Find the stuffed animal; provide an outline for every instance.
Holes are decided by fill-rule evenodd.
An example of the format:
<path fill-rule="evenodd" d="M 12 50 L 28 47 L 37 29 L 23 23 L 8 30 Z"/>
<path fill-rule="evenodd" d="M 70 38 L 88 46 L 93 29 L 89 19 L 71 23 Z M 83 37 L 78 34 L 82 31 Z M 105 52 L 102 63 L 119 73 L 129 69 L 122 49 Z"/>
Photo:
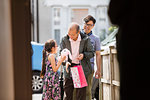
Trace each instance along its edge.
<path fill-rule="evenodd" d="M 66 56 L 66 59 L 62 62 L 66 62 L 66 72 L 68 73 L 69 72 L 68 69 L 69 65 L 71 65 L 68 61 L 68 54 L 69 56 L 69 57 L 72 61 L 72 57 L 70 51 L 66 48 L 61 51 L 61 55 L 59 56 Z"/>
<path fill-rule="evenodd" d="M 61 56 L 66 56 L 66 58 L 64 62 L 68 61 L 68 54 L 69 56 L 69 57 L 72 61 L 72 57 L 70 51 L 66 48 L 61 51 Z"/>

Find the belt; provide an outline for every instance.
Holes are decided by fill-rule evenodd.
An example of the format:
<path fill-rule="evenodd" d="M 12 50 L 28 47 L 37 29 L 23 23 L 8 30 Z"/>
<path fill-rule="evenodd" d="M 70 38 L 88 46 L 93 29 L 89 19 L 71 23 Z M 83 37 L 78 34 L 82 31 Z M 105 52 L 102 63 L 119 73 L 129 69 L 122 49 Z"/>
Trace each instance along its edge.
<path fill-rule="evenodd" d="M 71 67 L 75 66 L 80 65 L 80 64 L 71 63 Z"/>

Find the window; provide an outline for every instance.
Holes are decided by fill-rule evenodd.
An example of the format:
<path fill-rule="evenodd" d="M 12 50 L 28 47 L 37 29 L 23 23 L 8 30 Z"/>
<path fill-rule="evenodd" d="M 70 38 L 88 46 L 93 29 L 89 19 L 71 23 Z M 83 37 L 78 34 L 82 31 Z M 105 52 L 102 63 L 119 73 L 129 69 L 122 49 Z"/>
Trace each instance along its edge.
<path fill-rule="evenodd" d="M 104 7 L 99 7 L 98 11 L 99 15 L 99 19 L 100 23 L 106 23 L 106 9 L 108 8 Z"/>
<path fill-rule="evenodd" d="M 54 31 L 55 37 L 55 39 L 58 45 L 60 44 L 60 29 L 55 29 Z"/>
<path fill-rule="evenodd" d="M 60 25 L 60 8 L 54 8 L 54 25 Z"/>
<path fill-rule="evenodd" d="M 61 8 L 59 7 L 54 7 L 52 10 L 52 31 L 53 29 L 52 33 L 53 35 L 52 36 L 56 41 L 58 45 L 60 44 L 61 30 Z"/>
<path fill-rule="evenodd" d="M 83 19 L 87 14 L 88 16 L 88 9 L 72 9 L 71 12 L 71 22 L 76 22 L 80 25 L 84 24 L 83 23 Z"/>
<path fill-rule="evenodd" d="M 100 39 L 101 41 L 105 39 L 107 37 L 108 27 L 108 21 L 107 17 L 108 19 L 107 12 L 107 6 L 101 6 L 99 7 L 98 8 L 97 13 L 97 17 L 98 21 L 97 19 L 98 30 L 97 30 L 99 33 Z"/>

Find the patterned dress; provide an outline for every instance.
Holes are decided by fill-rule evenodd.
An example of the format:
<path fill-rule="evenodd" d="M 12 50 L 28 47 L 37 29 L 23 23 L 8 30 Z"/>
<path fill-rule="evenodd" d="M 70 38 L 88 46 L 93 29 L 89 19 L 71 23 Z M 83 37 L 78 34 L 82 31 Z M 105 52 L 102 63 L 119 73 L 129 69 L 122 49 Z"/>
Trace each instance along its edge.
<path fill-rule="evenodd" d="M 48 55 L 46 58 L 46 72 L 43 79 L 44 84 L 43 85 L 43 91 L 42 100 L 52 100 L 50 99 L 55 100 L 61 100 L 61 92 L 60 88 L 59 77 L 58 72 L 54 72 L 52 69 L 51 63 L 48 61 Z M 55 60 L 56 62 L 56 59 Z"/>

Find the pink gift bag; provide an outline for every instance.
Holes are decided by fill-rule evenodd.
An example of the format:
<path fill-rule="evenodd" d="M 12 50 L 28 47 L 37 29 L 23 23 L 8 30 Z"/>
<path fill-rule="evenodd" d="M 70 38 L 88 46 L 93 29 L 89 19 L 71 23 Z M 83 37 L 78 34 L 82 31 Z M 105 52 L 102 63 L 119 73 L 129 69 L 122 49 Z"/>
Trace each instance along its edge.
<path fill-rule="evenodd" d="M 73 81 L 74 87 L 75 88 L 81 88 L 87 86 L 88 86 L 87 83 L 83 70 L 81 65 L 76 66 L 72 67 L 71 68 L 71 73 Z"/>

